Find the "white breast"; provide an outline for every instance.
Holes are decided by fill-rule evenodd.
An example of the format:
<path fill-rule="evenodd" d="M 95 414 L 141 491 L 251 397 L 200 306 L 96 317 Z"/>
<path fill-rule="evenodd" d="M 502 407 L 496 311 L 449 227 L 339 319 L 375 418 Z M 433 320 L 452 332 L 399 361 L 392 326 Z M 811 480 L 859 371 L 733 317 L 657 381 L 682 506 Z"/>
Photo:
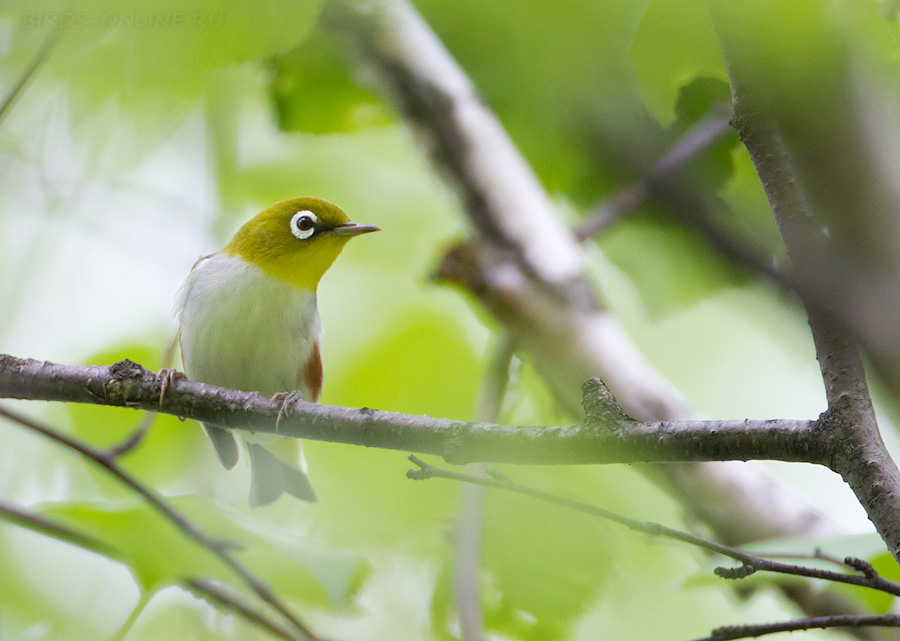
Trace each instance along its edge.
<path fill-rule="evenodd" d="M 313 345 L 321 338 L 321 327 L 314 293 L 273 277 L 240 259 L 219 253 L 200 260 L 186 277 L 175 303 L 174 311 L 178 320 L 185 372 L 189 379 L 241 390 L 270 394 L 298 389 L 308 398 L 309 394 L 298 377 L 310 356 Z"/>

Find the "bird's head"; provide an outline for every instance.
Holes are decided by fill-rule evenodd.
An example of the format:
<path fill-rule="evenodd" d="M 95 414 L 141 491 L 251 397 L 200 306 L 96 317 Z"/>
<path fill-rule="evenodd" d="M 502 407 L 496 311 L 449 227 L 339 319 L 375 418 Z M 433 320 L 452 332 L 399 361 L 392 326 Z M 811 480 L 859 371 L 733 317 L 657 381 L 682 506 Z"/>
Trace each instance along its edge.
<path fill-rule="evenodd" d="M 223 250 L 225 254 L 239 258 L 258 267 L 270 275 L 289 282 L 298 287 L 314 291 L 320 279 L 333 263 L 349 239 L 354 236 L 380 230 L 376 227 L 355 223 L 338 207 L 324 200 L 312 196 L 286 200 L 275 204 L 255 216 L 242 226 Z"/>

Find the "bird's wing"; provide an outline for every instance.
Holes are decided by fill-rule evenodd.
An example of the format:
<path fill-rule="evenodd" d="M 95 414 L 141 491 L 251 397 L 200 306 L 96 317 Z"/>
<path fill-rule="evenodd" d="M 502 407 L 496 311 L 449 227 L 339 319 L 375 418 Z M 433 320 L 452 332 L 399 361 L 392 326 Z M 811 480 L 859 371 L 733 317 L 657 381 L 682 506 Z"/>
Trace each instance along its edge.
<path fill-rule="evenodd" d="M 323 367 L 319 343 L 316 339 L 312 344 L 309 357 L 306 362 L 302 367 L 298 376 L 298 386 L 303 394 L 304 400 L 311 402 L 317 402 L 321 394 L 323 383 Z"/>

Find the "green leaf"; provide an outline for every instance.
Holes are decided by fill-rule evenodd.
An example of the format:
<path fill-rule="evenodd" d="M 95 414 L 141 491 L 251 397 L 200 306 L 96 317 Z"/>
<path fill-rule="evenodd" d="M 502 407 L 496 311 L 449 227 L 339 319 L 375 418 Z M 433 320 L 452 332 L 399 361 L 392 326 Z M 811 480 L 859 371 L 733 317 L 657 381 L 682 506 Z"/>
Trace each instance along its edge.
<path fill-rule="evenodd" d="M 642 214 L 629 217 L 604 234 L 598 243 L 605 256 L 628 275 L 640 294 L 649 317 L 656 320 L 695 304 L 725 289 L 746 282 L 746 275 L 713 250 L 706 241 L 669 217 L 651 210 Z"/>
<path fill-rule="evenodd" d="M 610 174 L 617 172 L 617 164 L 604 165 L 605 137 L 612 131 L 630 130 L 632 144 L 639 135 L 636 128 L 646 124 L 628 57 L 628 46 L 647 0 L 607 0 L 600 6 L 595 0 L 563 0 L 559 2 L 523 2 L 504 0 L 474 4 L 443 0 L 421 0 L 415 4 L 469 76 L 490 107 L 497 113 L 550 192 L 564 192 L 581 204 L 597 198 Z"/>
<path fill-rule="evenodd" d="M 787 258 L 782 239 L 769 205 L 768 200 L 755 168 L 747 150 L 743 145 L 736 145 L 732 152 L 734 170 L 730 179 L 719 193 L 733 215 L 730 221 L 725 221 L 733 233 L 752 240 L 752 244 L 764 255 L 773 257 L 779 264 L 787 265 Z"/>
<path fill-rule="evenodd" d="M 393 119 L 391 111 L 369 92 L 353 80 L 345 56 L 336 43 L 317 27 L 307 40 L 291 51 L 273 58 L 269 65 L 273 73 L 269 89 L 277 111 L 279 129 L 287 131 L 300 131 L 318 134 L 336 133 L 389 124 Z"/>
<path fill-rule="evenodd" d="M 90 104 L 96 105 L 112 97 L 126 100 L 130 107 L 145 110 L 150 104 L 160 109 L 177 109 L 203 94 L 210 71 L 228 66 L 261 59 L 297 45 L 308 33 L 318 8 L 318 0 L 265 0 L 251 4 L 224 0 L 78 0 L 62 4 L 54 0 L 21 0 L 4 4 L 3 14 L 13 19 L 20 51 L 31 50 L 51 32 L 57 33 L 58 39 L 47 66 L 56 76 L 68 82 Z"/>
<path fill-rule="evenodd" d="M 336 607 L 346 606 L 368 572 L 367 563 L 354 554 L 310 543 L 283 529 L 195 496 L 166 497 L 166 501 L 214 540 L 228 540 L 240 546 L 234 555 L 263 578 L 280 596 Z M 205 576 L 233 583 L 238 579 L 208 549 L 190 540 L 157 511 L 142 501 L 131 500 L 118 502 L 94 502 L 88 501 L 48 502 L 37 505 L 36 512 L 62 520 L 106 542 L 116 549 L 115 558 L 128 566 L 143 591 L 154 591 L 179 583 L 184 577 Z"/>
<path fill-rule="evenodd" d="M 327 403 L 352 407 L 368 407 L 418 414 L 466 419 L 471 416 L 477 391 L 479 365 L 460 326 L 435 312 L 410 308 L 397 315 L 389 330 L 374 339 L 334 373 L 335 385 L 326 386 Z M 417 532 L 422 533 L 418 544 L 430 547 L 439 542 L 433 538 L 434 527 L 454 505 L 458 490 L 453 484 L 423 484 L 409 481 L 404 474 L 411 466 L 405 459 L 406 453 L 307 441 L 304 445 L 320 502 L 310 517 L 328 530 L 328 540 L 356 546 L 380 545 L 389 547 Z"/>
<path fill-rule="evenodd" d="M 643 99 L 649 111 L 663 124 L 671 124 L 675 119 L 675 107 L 680 89 L 699 77 L 709 77 L 727 82 L 727 74 L 706 2 L 688 0 L 652 0 L 642 19 L 633 40 L 630 53 L 635 72 L 638 78 Z"/>
<path fill-rule="evenodd" d="M 490 579 L 490 592 L 498 595 L 486 602 L 485 618 L 492 628 L 504 631 L 513 630 L 519 638 L 543 641 L 568 637 L 570 624 L 581 615 L 594 600 L 610 575 L 611 549 L 605 531 L 598 527 L 595 518 L 568 509 L 536 504 L 532 498 L 498 492 L 487 493 L 484 520 L 483 567 Z"/>
<path fill-rule="evenodd" d="M 573 624 L 591 608 L 617 571 L 615 557 L 634 535 L 620 532 L 592 516 L 509 492 L 486 490 L 481 532 L 479 597 L 486 628 L 506 638 L 540 641 L 571 638 Z M 565 493 L 576 487 L 605 503 L 607 507 L 621 508 L 618 499 L 613 498 L 604 472 L 579 467 L 561 467 L 551 470 L 515 467 L 515 479 L 528 485 Z M 455 550 L 451 543 L 445 546 L 443 563 L 437 577 L 431 607 L 435 635 L 441 638 L 454 638 L 447 632 L 454 629 L 456 614 L 454 586 Z"/>

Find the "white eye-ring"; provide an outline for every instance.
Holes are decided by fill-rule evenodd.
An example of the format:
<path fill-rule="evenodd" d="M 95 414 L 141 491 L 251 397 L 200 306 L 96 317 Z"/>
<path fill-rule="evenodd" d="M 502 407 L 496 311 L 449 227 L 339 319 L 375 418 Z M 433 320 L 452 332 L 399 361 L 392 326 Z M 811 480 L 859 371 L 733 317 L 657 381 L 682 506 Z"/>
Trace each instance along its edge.
<path fill-rule="evenodd" d="M 315 233 L 315 226 L 317 221 L 317 217 L 313 212 L 306 210 L 302 210 L 295 213 L 292 218 L 290 224 L 290 229 L 292 234 L 299 239 L 307 239 Z"/>

